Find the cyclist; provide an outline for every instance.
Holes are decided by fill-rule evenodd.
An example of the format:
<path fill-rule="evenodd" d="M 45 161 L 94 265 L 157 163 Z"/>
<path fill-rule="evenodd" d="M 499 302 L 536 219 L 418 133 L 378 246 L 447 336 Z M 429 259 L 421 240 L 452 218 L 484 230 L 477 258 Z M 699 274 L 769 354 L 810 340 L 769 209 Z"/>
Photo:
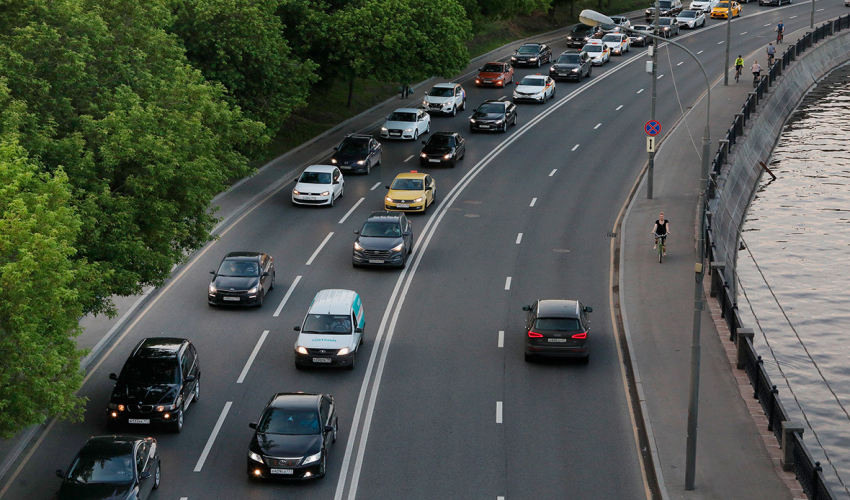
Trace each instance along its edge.
<path fill-rule="evenodd" d="M 772 44 L 774 43 L 770 42 L 766 49 L 766 51 L 768 59 L 768 67 L 772 67 L 776 50 L 776 47 Z"/>
<path fill-rule="evenodd" d="M 669 226 L 669 221 L 665 219 L 663 211 L 659 213 L 659 219 L 655 221 L 654 226 L 651 232 L 655 237 L 655 244 L 653 248 L 656 249 L 661 239 L 661 242 L 663 253 L 666 257 L 666 247 L 665 243 L 666 237 L 671 232 Z"/>
<path fill-rule="evenodd" d="M 741 55 L 739 55 L 735 62 L 736 76 L 735 74 L 736 82 L 737 82 L 741 74 L 743 66 L 744 66 L 744 61 Z"/>
<path fill-rule="evenodd" d="M 780 21 L 775 29 L 775 30 L 777 34 L 777 43 L 781 43 L 783 38 L 784 32 L 784 25 L 782 21 Z"/>
<path fill-rule="evenodd" d="M 762 71 L 762 67 L 759 65 L 757 61 L 754 61 L 753 65 L 751 66 L 751 70 L 754 76 L 754 85 L 757 84 L 760 76 L 760 72 Z"/>

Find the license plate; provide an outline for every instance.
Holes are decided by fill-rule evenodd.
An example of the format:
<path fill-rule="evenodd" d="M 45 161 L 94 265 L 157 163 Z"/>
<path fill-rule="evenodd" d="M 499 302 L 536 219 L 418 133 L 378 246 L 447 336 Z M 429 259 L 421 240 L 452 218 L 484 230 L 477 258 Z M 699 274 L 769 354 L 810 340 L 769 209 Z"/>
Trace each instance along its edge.
<path fill-rule="evenodd" d="M 396 207 L 399 208 L 409 208 L 409 205 L 407 204 L 397 204 Z"/>
<path fill-rule="evenodd" d="M 240 297 L 229 296 L 225 296 L 221 298 L 225 301 L 239 301 L 240 299 Z"/>
<path fill-rule="evenodd" d="M 440 162 L 440 160 L 438 159 L 429 159 L 429 162 Z"/>
<path fill-rule="evenodd" d="M 569 73 L 563 72 L 557 74 L 560 76 L 569 76 Z"/>
<path fill-rule="evenodd" d="M 270 469 L 270 474 L 283 475 L 293 475 L 295 470 L 291 469 L 279 469 L 274 468 Z"/>
<path fill-rule="evenodd" d="M 393 132 L 389 134 L 392 136 L 399 136 L 402 134 L 399 132 Z"/>
<path fill-rule="evenodd" d="M 150 419 L 128 419 L 128 423 L 131 424 L 150 424 Z"/>
<path fill-rule="evenodd" d="M 331 358 L 312 358 L 312 361 L 315 363 L 331 363 Z"/>
<path fill-rule="evenodd" d="M 382 264 L 386 261 L 378 259 L 377 259 L 370 259 L 368 262 L 372 264 Z"/>
<path fill-rule="evenodd" d="M 490 128 L 490 125 L 483 124 L 479 126 L 479 127 L 483 129 Z"/>
<path fill-rule="evenodd" d="M 548 342 L 560 343 L 564 343 L 568 340 L 567 339 L 559 338 L 550 338 L 549 337 Z"/>

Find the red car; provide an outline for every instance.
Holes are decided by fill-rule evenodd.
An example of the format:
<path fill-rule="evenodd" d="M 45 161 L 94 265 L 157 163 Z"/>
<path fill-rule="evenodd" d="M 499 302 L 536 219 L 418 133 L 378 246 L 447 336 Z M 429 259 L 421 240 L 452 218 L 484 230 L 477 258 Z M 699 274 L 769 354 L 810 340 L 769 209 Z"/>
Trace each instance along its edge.
<path fill-rule="evenodd" d="M 514 69 L 509 63 L 499 62 L 489 62 L 479 69 L 479 73 L 475 80 L 476 86 L 491 86 L 504 87 L 509 83 L 513 82 L 514 74 Z"/>

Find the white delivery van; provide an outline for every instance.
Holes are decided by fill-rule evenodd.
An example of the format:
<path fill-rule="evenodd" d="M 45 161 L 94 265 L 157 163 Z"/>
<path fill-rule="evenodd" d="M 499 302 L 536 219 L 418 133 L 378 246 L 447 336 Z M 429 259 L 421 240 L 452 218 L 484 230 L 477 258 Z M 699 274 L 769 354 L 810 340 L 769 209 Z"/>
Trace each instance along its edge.
<path fill-rule="evenodd" d="M 330 289 L 318 292 L 312 302 L 302 325 L 294 327 L 299 333 L 295 346 L 295 364 L 298 369 L 307 366 L 344 366 L 353 371 L 356 357 L 359 347 L 362 343 L 363 332 L 365 325 L 364 309 L 359 294 L 350 290 Z"/>

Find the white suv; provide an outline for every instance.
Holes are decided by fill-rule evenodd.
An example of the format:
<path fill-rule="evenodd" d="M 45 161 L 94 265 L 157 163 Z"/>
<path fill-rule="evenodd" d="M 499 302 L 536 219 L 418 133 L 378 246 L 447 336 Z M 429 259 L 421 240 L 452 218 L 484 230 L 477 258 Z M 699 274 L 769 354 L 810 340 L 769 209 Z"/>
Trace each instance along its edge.
<path fill-rule="evenodd" d="M 422 106 L 425 111 L 446 113 L 455 116 L 458 110 L 465 110 L 466 106 L 466 95 L 464 90 L 460 84 L 450 82 L 437 84 L 425 95 Z"/>
<path fill-rule="evenodd" d="M 689 9 L 692 10 L 700 10 L 709 14 L 713 8 L 719 3 L 719 0 L 695 0 L 691 2 Z"/>

